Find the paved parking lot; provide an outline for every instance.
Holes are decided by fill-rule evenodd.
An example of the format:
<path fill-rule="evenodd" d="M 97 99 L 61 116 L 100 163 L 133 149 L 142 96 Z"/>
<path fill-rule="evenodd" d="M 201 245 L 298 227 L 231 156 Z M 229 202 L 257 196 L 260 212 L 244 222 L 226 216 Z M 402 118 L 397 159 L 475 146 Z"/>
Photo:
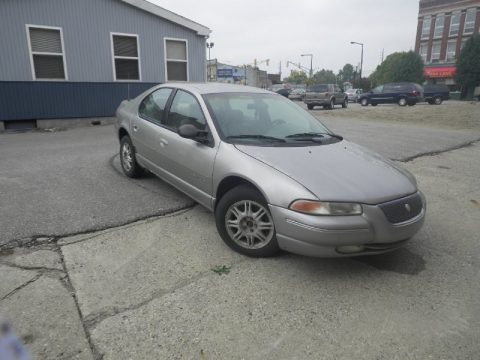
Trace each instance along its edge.
<path fill-rule="evenodd" d="M 0 313 L 9 318 L 35 358 L 122 359 L 225 359 L 427 359 L 476 358 L 480 349 L 479 254 L 480 176 L 480 132 L 475 128 L 453 129 L 443 126 L 417 126 L 411 123 L 390 123 L 384 119 L 365 120 L 334 115 L 323 119 L 329 127 L 348 138 L 394 159 L 402 160 L 407 168 L 414 173 L 428 200 L 428 214 L 425 227 L 404 249 L 386 255 L 349 259 L 314 259 L 286 254 L 273 259 L 250 259 L 232 252 L 217 235 L 212 215 L 153 176 L 133 181 L 118 173 L 117 144 L 111 127 L 77 129 L 54 133 L 0 134 L 0 194 L 3 250 L 0 257 Z"/>

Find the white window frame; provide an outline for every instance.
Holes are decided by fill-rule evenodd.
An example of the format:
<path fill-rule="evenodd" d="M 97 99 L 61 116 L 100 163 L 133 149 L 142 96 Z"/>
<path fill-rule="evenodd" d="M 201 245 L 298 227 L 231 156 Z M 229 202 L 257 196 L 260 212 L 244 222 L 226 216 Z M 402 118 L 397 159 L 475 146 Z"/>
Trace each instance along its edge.
<path fill-rule="evenodd" d="M 141 82 L 142 80 L 141 56 L 140 49 L 139 34 L 137 34 L 110 32 L 111 51 L 112 63 L 113 77 L 114 81 L 119 82 Z M 113 38 L 114 36 L 135 37 L 137 46 L 137 57 L 115 56 L 114 49 L 114 43 Z M 138 66 L 139 75 L 139 79 L 117 79 L 116 72 L 115 59 L 137 60 Z"/>
<path fill-rule="evenodd" d="M 443 36 L 444 31 L 445 27 L 445 23 L 446 17 L 445 19 L 445 14 L 437 14 L 435 19 L 434 30 L 433 38 L 435 39 L 442 38 Z M 443 23 L 441 27 L 437 25 L 438 17 L 441 16 L 443 17 Z M 441 28 L 442 29 L 440 35 L 436 35 L 437 31 L 437 28 Z"/>
<path fill-rule="evenodd" d="M 419 54 L 425 63 L 427 63 L 428 51 L 428 42 L 422 42 L 424 43 L 420 43 L 419 50 Z M 425 53 L 426 54 L 422 55 L 422 47 L 426 48 L 425 49 Z"/>
<path fill-rule="evenodd" d="M 450 19 L 449 33 L 448 36 L 450 37 L 459 36 L 461 33 L 460 25 L 461 23 L 461 12 L 457 11 L 452 13 Z M 458 15 L 458 29 L 456 34 L 452 34 L 452 23 L 454 15 Z"/>
<path fill-rule="evenodd" d="M 441 51 L 442 47 L 442 42 L 440 41 L 436 41 L 432 42 L 432 43 L 430 59 L 430 62 L 440 62 Z M 434 54 L 438 54 L 438 57 L 436 58 L 433 57 L 434 53 L 433 51 L 436 44 L 440 45 L 439 46 L 439 52 Z"/>
<path fill-rule="evenodd" d="M 455 38 L 454 40 L 450 40 L 447 42 L 446 53 L 446 62 L 450 62 L 456 60 L 457 56 L 456 47 L 457 49 L 457 41 Z M 449 47 L 450 44 L 454 44 L 454 53 L 453 51 L 454 56 L 453 57 L 449 57 L 449 53 L 452 53 L 448 51 Z"/>
<path fill-rule="evenodd" d="M 463 33 L 465 35 L 473 34 L 475 29 L 475 25 L 477 16 L 477 8 L 470 8 L 465 11 L 465 19 Z M 473 11 L 474 16 L 473 21 L 469 21 L 468 23 L 471 24 L 472 24 L 471 31 L 469 31 L 467 32 L 467 15 L 469 10 Z"/>
<path fill-rule="evenodd" d="M 424 40 L 429 39 L 432 25 L 432 17 L 430 16 L 425 16 L 422 21 L 421 40 Z M 428 33 L 426 33 L 424 32 L 425 28 L 425 23 L 427 19 L 429 22 Z"/>
<path fill-rule="evenodd" d="M 42 25 L 26 24 L 27 44 L 28 45 L 30 61 L 31 65 L 32 79 L 36 81 L 68 81 L 68 73 L 67 69 L 65 48 L 64 43 L 63 30 L 61 27 L 47 26 Z M 32 47 L 30 33 L 31 28 L 36 29 L 59 30 L 62 49 L 62 53 L 37 52 L 32 51 Z M 34 61 L 33 56 L 35 55 L 43 55 L 50 56 L 54 55 L 58 56 L 62 56 L 64 72 L 64 79 L 60 79 L 56 78 L 54 79 L 42 78 L 38 79 L 36 78 Z"/>
<path fill-rule="evenodd" d="M 165 77 L 165 82 L 169 82 L 168 75 L 168 70 L 167 63 L 168 61 L 177 62 L 181 62 L 186 63 L 186 72 L 187 78 L 186 82 L 188 82 L 190 78 L 189 73 L 189 60 L 188 43 L 188 39 L 172 38 L 168 37 L 164 37 L 164 55 Z M 175 41 L 184 42 L 186 47 L 186 60 L 170 59 L 167 58 L 167 41 Z M 175 80 L 171 80 L 174 81 L 182 82 L 184 81 Z"/>

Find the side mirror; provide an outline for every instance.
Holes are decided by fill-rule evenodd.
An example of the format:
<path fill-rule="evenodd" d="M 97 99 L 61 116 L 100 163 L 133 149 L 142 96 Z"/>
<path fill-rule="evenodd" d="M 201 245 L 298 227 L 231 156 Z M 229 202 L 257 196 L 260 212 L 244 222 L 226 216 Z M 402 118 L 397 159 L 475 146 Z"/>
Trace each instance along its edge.
<path fill-rule="evenodd" d="M 181 125 L 178 129 L 178 134 L 182 137 L 186 138 L 191 139 L 204 144 L 209 143 L 209 140 L 207 136 L 208 135 L 208 131 L 201 130 L 197 129 L 194 125 L 190 124 L 184 124 L 186 125 Z"/>

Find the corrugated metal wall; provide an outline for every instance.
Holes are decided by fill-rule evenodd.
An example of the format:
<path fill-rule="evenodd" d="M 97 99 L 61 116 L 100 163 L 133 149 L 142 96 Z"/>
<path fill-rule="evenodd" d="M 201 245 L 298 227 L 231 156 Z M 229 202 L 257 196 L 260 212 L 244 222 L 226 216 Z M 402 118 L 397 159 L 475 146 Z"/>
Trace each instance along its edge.
<path fill-rule="evenodd" d="M 68 77 L 69 81 L 90 82 L 113 82 L 113 71 L 110 32 L 138 34 L 139 38 L 141 69 L 141 78 L 143 82 L 165 82 L 164 37 L 188 39 L 189 67 L 189 81 L 205 81 L 206 55 L 205 38 L 190 30 L 117 0 L 0 0 L 0 81 L 32 81 L 32 77 L 25 24 L 62 27 L 63 31 Z"/>
<path fill-rule="evenodd" d="M 128 92 L 132 99 L 156 83 L 116 83 L 44 82 L 0 82 L 0 120 L 43 119 L 92 117 L 114 116 L 115 112 L 121 101 L 128 98 Z"/>

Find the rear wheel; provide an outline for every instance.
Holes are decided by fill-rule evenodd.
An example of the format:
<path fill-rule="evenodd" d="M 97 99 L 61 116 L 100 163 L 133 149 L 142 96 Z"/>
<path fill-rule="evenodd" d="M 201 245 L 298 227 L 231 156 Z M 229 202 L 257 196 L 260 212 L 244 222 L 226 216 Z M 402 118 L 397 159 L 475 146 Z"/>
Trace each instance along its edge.
<path fill-rule="evenodd" d="M 407 104 L 407 99 L 403 97 L 398 100 L 398 105 L 401 106 L 406 106 Z"/>
<path fill-rule="evenodd" d="M 431 105 L 435 104 L 434 103 L 434 102 L 435 101 L 431 100 L 426 101 Z"/>
<path fill-rule="evenodd" d="M 120 140 L 120 159 L 122 168 L 125 175 L 131 178 L 136 178 L 142 175 L 143 171 L 142 167 L 137 163 L 134 147 L 130 138 L 127 134 Z"/>
<path fill-rule="evenodd" d="M 372 102 L 371 104 L 372 106 L 376 106 L 379 104 Z"/>
<path fill-rule="evenodd" d="M 315 105 L 309 104 L 307 104 L 307 108 L 310 110 L 313 110 L 314 106 Z"/>
<path fill-rule="evenodd" d="M 336 100 L 332 99 L 331 98 L 330 103 L 328 107 L 330 110 L 333 110 L 335 105 L 335 101 Z"/>
<path fill-rule="evenodd" d="M 362 98 L 360 102 L 361 104 L 361 106 L 366 106 L 368 105 L 368 101 L 367 98 Z"/>
<path fill-rule="evenodd" d="M 435 105 L 439 105 L 442 104 L 443 100 L 440 96 L 436 96 L 438 97 L 435 97 L 433 101 Z"/>
<path fill-rule="evenodd" d="M 240 185 L 227 192 L 220 200 L 215 212 L 217 230 L 226 244 L 234 250 L 248 256 L 257 257 L 267 257 L 275 255 L 280 251 L 277 242 L 274 223 L 266 201 L 260 192 L 252 187 L 247 185 Z"/>
<path fill-rule="evenodd" d="M 347 108 L 348 106 L 348 100 L 349 99 L 345 98 L 343 103 L 342 104 L 342 108 Z"/>

